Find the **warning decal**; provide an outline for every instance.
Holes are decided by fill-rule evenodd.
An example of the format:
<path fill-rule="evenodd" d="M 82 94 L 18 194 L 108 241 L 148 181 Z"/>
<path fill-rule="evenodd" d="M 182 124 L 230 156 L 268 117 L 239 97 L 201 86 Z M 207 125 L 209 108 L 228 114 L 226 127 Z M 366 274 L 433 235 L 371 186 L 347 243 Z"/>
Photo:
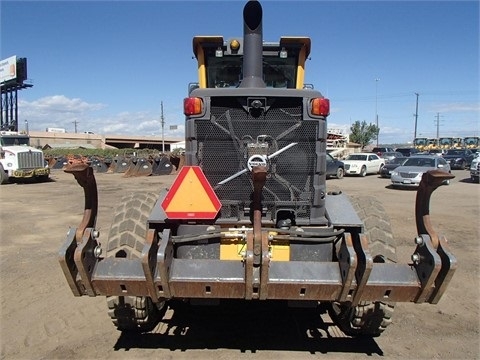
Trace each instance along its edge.
<path fill-rule="evenodd" d="M 222 206 L 213 189 L 199 166 L 184 166 L 181 170 L 167 194 L 161 205 L 169 219 L 214 219 Z"/>

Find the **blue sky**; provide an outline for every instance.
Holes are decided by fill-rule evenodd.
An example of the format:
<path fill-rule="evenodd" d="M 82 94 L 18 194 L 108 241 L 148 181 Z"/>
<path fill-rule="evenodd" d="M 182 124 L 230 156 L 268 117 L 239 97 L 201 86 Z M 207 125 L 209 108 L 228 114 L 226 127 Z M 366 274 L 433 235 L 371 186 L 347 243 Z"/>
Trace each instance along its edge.
<path fill-rule="evenodd" d="M 1 0 L 0 5 L 1 19 L 0 60 L 14 55 L 28 58 L 28 77 L 33 87 L 19 92 L 19 125 L 21 129 L 27 119 L 30 130 L 43 131 L 48 127 L 61 127 L 73 133 L 76 121 L 78 132 L 88 131 L 103 134 L 161 135 L 160 105 L 163 101 L 165 124 L 165 136 L 183 137 L 183 99 L 187 94 L 188 83 L 197 81 L 196 62 L 192 58 L 192 36 L 199 35 L 243 36 L 242 14 L 244 1 L 17 1 Z M 415 93 L 419 93 L 417 136 L 435 137 L 438 129 L 440 136 L 459 136 L 480 135 L 479 74 L 479 1 L 262 1 L 264 41 L 278 41 L 281 36 L 309 36 L 312 40 L 312 51 L 306 69 L 306 82 L 311 83 L 332 102 L 328 126 L 349 128 L 356 120 L 374 123 L 377 108 L 380 131 L 379 143 L 406 143 L 414 138 Z M 169 131 L 170 125 L 178 125 L 177 131 Z"/>

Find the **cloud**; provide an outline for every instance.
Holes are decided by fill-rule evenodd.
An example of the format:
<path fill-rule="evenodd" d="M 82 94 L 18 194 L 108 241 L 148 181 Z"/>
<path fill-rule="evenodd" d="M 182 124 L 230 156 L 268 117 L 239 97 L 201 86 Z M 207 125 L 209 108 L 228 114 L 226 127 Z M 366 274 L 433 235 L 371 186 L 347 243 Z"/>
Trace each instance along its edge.
<path fill-rule="evenodd" d="M 21 123 L 28 120 L 30 130 L 42 131 L 49 127 L 57 127 L 66 129 L 73 132 L 75 128 L 78 124 L 83 123 L 94 113 L 105 108 L 106 104 L 96 103 L 90 103 L 78 98 L 69 98 L 63 95 L 55 95 L 51 96 L 45 97 L 32 101 L 20 100 L 18 105 L 19 113 L 19 127 Z"/>
<path fill-rule="evenodd" d="M 453 112 L 475 112 L 480 113 L 480 104 L 478 103 L 466 103 L 457 102 L 453 103 L 448 103 L 436 104 L 432 105 L 433 110 L 431 111 L 436 112 L 442 113 Z"/>
<path fill-rule="evenodd" d="M 20 101 L 19 107 L 25 108 L 25 112 L 32 111 L 36 111 L 42 114 L 53 114 L 57 113 L 64 114 L 68 113 L 75 114 L 80 114 L 99 110 L 107 106 L 99 103 L 95 104 L 90 104 L 78 98 L 70 99 L 63 95 L 52 95 L 54 96 L 44 97 L 31 102 L 25 101 Z"/>
<path fill-rule="evenodd" d="M 137 135 L 158 136 L 162 136 L 162 126 L 158 114 L 154 114 L 144 111 L 146 112 L 124 112 L 113 115 L 107 117 L 103 116 L 90 121 L 92 127 L 96 128 L 98 133 L 109 134 L 126 134 Z M 169 130 L 169 123 L 165 123 L 163 131 L 164 136 L 169 137 L 184 137 L 184 125 L 177 125 L 177 130 Z"/>
<path fill-rule="evenodd" d="M 126 134 L 160 136 L 162 132 L 159 114 L 150 111 L 122 112 L 114 114 L 108 113 L 106 104 L 98 103 L 91 103 L 79 98 L 69 98 L 63 95 L 54 95 L 31 101 L 19 100 L 19 127 L 21 128 L 24 121 L 28 120 L 29 130 L 44 131 L 47 127 L 65 128 L 67 132 L 81 132 L 90 131 L 99 134 L 122 135 Z M 173 120 L 164 123 L 164 136 L 184 138 L 184 125 L 177 125 L 177 130 L 170 130 L 169 126 L 174 125 L 172 121 L 184 123 L 181 113 L 174 115 L 168 114 L 168 118 Z"/>

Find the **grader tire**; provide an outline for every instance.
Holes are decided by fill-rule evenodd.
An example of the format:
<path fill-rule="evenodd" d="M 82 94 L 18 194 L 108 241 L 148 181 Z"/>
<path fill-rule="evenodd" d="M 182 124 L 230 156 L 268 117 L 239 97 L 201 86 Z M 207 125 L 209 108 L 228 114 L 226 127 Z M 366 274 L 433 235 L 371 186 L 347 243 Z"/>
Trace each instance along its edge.
<path fill-rule="evenodd" d="M 114 217 L 112 225 L 110 229 L 106 250 L 106 257 L 117 257 L 131 259 L 140 258 L 145 240 L 147 219 L 157 199 L 157 195 L 150 193 L 132 193 L 122 198 L 120 204 L 114 213 Z M 138 296 L 107 296 L 108 313 L 117 329 L 121 331 L 142 332 L 147 332 L 152 330 L 157 324 L 161 317 L 161 311 L 165 304 L 163 301 L 159 303 L 154 303 L 150 297 Z"/>
<path fill-rule="evenodd" d="M 354 307 L 333 302 L 330 313 L 335 322 L 345 334 L 352 336 L 369 336 L 374 337 L 378 336 L 391 324 L 395 303 L 383 301 L 367 302 L 369 301 L 363 301 Z M 389 219 L 385 214 L 385 210 L 378 200 L 372 197 L 351 197 L 352 204 L 358 215 L 365 225 L 364 232 L 367 236 L 369 240 L 369 249 L 375 262 L 386 262 L 393 263 L 397 262 L 396 247 L 392 233 Z"/>

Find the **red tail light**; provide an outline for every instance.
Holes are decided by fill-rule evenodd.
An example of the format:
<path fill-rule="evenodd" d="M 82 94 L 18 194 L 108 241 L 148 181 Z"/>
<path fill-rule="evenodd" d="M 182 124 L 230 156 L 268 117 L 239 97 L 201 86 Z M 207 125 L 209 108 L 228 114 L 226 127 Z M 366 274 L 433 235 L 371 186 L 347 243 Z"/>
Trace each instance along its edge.
<path fill-rule="evenodd" d="M 311 100 L 311 111 L 312 115 L 321 116 L 328 116 L 330 111 L 330 106 L 329 99 L 323 98 L 315 98 Z"/>
<path fill-rule="evenodd" d="M 184 101 L 184 114 L 188 116 L 191 115 L 198 115 L 202 113 L 203 111 L 203 102 L 201 98 L 193 97 L 189 97 L 191 98 L 185 98 Z"/>

